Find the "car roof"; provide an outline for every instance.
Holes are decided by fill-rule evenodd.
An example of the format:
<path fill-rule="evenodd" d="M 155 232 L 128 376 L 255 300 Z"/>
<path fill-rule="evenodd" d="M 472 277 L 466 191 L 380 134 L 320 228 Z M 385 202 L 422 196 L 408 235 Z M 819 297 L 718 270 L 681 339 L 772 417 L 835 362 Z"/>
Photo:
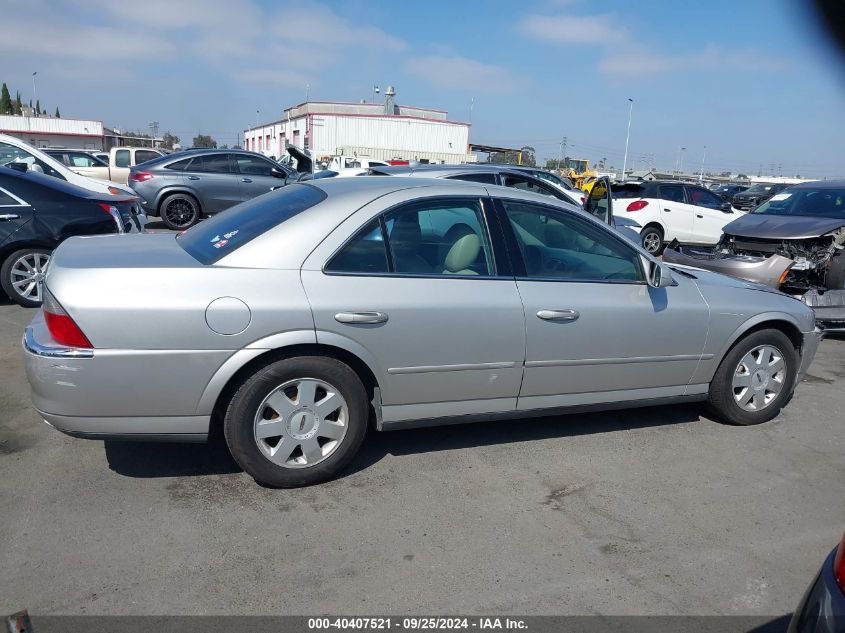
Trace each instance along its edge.
<path fill-rule="evenodd" d="M 425 164 L 421 165 L 378 167 L 374 168 L 379 174 L 392 175 L 403 175 L 411 177 L 436 177 L 455 174 L 476 173 L 515 173 L 519 171 L 509 167 L 483 164 L 439 165 L 434 165 Z"/>
<path fill-rule="evenodd" d="M 845 189 L 845 180 L 838 180 L 811 181 L 797 184 L 792 186 L 791 188 L 800 189 Z"/>

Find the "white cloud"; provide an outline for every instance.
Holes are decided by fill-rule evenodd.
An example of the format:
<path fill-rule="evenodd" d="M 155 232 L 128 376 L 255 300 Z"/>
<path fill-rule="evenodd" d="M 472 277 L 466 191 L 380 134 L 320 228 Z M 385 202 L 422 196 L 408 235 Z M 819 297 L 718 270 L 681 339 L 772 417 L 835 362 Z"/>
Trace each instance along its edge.
<path fill-rule="evenodd" d="M 615 22 L 613 17 L 609 15 L 549 15 L 531 14 L 523 17 L 518 24 L 518 30 L 524 35 L 536 39 L 557 44 L 569 45 L 574 44 L 611 44 L 627 38 L 627 31 Z"/>
<path fill-rule="evenodd" d="M 523 82 L 505 68 L 487 64 L 461 56 L 438 56 L 434 55 L 415 58 L 406 62 L 404 68 L 407 73 L 418 77 L 437 87 L 454 90 L 464 90 L 474 92 L 509 92 L 518 88 Z"/>
<path fill-rule="evenodd" d="M 688 71 L 718 71 L 727 70 L 745 72 L 778 72 L 788 70 L 791 66 L 789 61 L 781 58 L 767 57 L 753 50 L 725 50 L 712 44 L 697 52 L 671 55 L 659 53 L 643 48 L 633 48 L 611 53 L 599 61 L 598 67 L 601 72 L 611 75 L 634 75 L 639 76 L 652 74 Z"/>

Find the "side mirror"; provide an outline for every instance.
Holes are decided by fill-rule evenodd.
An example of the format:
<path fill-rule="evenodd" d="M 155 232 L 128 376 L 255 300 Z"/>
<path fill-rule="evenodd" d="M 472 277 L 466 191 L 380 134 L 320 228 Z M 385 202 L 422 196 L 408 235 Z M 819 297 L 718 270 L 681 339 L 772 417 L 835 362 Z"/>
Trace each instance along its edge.
<path fill-rule="evenodd" d="M 733 213 L 731 201 L 724 201 L 720 206 L 720 210 L 725 213 Z"/>
<path fill-rule="evenodd" d="M 274 167 L 271 169 L 271 173 L 273 177 L 279 178 L 283 179 L 287 177 L 287 173 L 284 170 Z"/>
<path fill-rule="evenodd" d="M 649 259 L 642 259 L 646 265 L 647 277 L 647 282 L 650 287 L 657 288 L 662 288 L 671 286 L 673 282 L 671 271 L 667 265 L 663 263 Z"/>

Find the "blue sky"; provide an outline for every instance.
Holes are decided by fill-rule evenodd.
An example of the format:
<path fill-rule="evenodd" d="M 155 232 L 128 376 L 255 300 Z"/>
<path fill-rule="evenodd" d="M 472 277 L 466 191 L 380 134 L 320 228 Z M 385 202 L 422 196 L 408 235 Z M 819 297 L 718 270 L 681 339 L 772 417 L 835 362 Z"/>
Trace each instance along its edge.
<path fill-rule="evenodd" d="M 372 97 L 372 85 L 396 85 L 398 102 L 449 110 L 451 119 L 468 121 L 473 100 L 471 140 L 478 143 L 535 147 L 540 158 L 557 157 L 562 137 L 568 137 L 567 154 L 622 165 L 629 96 L 635 100 L 629 162 L 643 168 L 653 155 L 657 168 L 673 168 L 683 146 L 685 168 L 699 167 L 707 145 L 706 168 L 750 173 L 780 171 L 785 175 L 845 176 L 845 74 L 840 60 L 799 0 L 711 0 L 707 2 L 550 0 L 527 3 L 470 0 L 303 2 L 248 0 L 146 0 L 140 3 L 105 0 L 31 0 L 3 3 L 4 36 L 0 39 L 0 79 L 28 100 L 32 91 L 31 72 L 38 71 L 38 98 L 51 113 L 57 104 L 65 117 L 94 118 L 125 129 L 145 129 L 152 120 L 188 140 L 199 131 L 233 145 L 239 132 L 256 121 L 278 120 L 284 107 L 303 101 L 309 84 L 311 99 L 352 101 Z"/>

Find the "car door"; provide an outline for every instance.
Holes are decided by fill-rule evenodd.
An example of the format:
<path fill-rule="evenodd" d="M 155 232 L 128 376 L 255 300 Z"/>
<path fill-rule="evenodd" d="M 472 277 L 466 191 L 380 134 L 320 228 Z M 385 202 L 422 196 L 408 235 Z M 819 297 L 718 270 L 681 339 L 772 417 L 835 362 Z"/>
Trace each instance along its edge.
<path fill-rule="evenodd" d="M 659 197 L 657 201 L 660 207 L 661 220 L 666 228 L 664 238 L 666 242 L 676 239 L 683 243 L 690 242 L 693 238 L 693 231 L 695 208 L 687 203 L 683 184 L 659 184 L 657 188 Z"/>
<path fill-rule="evenodd" d="M 522 305 L 501 244 L 494 251 L 490 235 L 501 235 L 496 228 L 488 228 L 484 188 L 467 185 L 466 189 L 449 188 L 450 194 L 419 199 L 418 189 L 391 193 L 363 207 L 335 230 L 307 260 L 302 271 L 302 280 L 312 308 L 318 342 L 356 351 L 377 374 L 384 422 L 469 414 L 483 414 L 515 410 L 524 356 L 524 321 Z"/>
<path fill-rule="evenodd" d="M 209 214 L 218 213 L 242 201 L 240 186 L 237 175 L 233 172 L 228 153 L 219 153 L 205 153 L 195 156 L 182 172 L 185 182 L 198 197 L 203 212 Z"/>
<path fill-rule="evenodd" d="M 709 322 L 708 309 L 691 279 L 679 278 L 674 286 L 653 289 L 645 282 L 644 258 L 637 249 L 607 227 L 582 214 L 502 195 L 496 200 L 513 258 L 518 289 L 524 305 L 526 329 L 526 355 L 524 376 L 518 402 L 519 410 L 607 403 L 684 395 L 703 351 Z"/>
<path fill-rule="evenodd" d="M 239 184 L 241 200 L 248 200 L 273 190 L 285 184 L 284 172 L 280 165 L 261 156 L 246 154 L 231 154 L 233 168 Z"/>
<path fill-rule="evenodd" d="M 698 244 L 715 245 L 719 240 L 723 232 L 723 227 L 738 216 L 736 215 L 720 196 L 701 187 L 695 186 L 687 186 L 687 198 L 695 208 L 693 224 L 693 235 L 689 242 Z M 721 209 L 725 205 L 725 210 Z"/>
<path fill-rule="evenodd" d="M 20 228 L 32 220 L 33 216 L 33 209 L 30 202 L 23 198 L 20 191 L 16 191 L 11 183 L 9 186 L 0 186 L 0 247 L 4 246 Z"/>

